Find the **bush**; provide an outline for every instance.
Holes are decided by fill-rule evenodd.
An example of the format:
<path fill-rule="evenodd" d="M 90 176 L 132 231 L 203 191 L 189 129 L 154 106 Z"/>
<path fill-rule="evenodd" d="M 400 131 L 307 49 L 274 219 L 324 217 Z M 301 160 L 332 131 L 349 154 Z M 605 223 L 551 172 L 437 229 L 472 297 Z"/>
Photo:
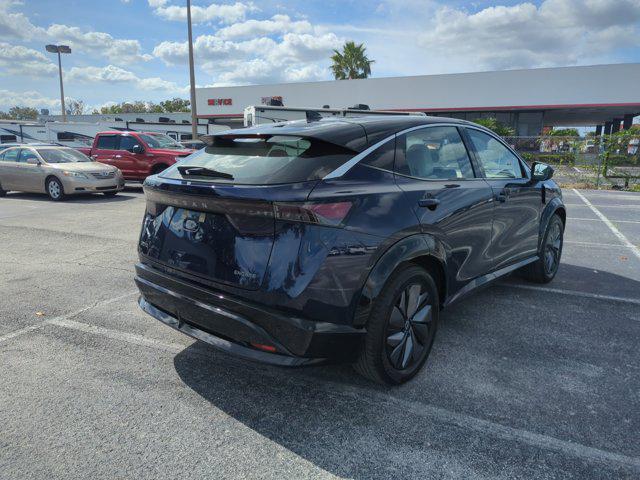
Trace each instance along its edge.
<path fill-rule="evenodd" d="M 521 154 L 524 159 L 530 164 L 534 162 L 538 162 L 556 165 L 564 165 L 573 166 L 575 163 L 575 155 L 572 153 L 561 153 L 557 154 L 543 153 L 535 153 L 527 152 Z"/>

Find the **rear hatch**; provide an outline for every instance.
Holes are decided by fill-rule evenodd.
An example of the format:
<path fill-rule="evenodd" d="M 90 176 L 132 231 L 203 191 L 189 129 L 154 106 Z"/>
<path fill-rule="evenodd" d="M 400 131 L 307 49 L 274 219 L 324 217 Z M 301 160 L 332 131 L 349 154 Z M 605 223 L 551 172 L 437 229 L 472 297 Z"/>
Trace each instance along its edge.
<path fill-rule="evenodd" d="M 331 206 L 319 209 L 304 203 L 318 180 L 351 158 L 355 153 L 345 148 L 314 139 L 283 135 L 227 135 L 213 138 L 211 145 L 170 167 L 158 176 L 149 177 L 144 185 L 147 208 L 138 250 L 143 257 L 208 282 L 219 282 L 249 289 L 258 289 L 263 282 L 276 236 L 277 221 L 306 221 L 322 219 L 331 222 L 336 213 Z"/>

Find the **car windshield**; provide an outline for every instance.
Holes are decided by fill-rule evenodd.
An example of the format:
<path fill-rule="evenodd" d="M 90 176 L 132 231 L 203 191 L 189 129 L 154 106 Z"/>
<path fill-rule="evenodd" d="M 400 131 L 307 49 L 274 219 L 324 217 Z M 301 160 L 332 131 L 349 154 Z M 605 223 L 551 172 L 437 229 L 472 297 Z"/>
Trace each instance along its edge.
<path fill-rule="evenodd" d="M 151 148 L 179 149 L 183 149 L 185 148 L 169 136 L 162 134 L 139 134 L 140 138 Z"/>
<path fill-rule="evenodd" d="M 45 162 L 50 163 L 67 163 L 88 162 L 92 161 L 87 156 L 76 150 L 69 148 L 38 148 L 38 152 Z"/>
<path fill-rule="evenodd" d="M 293 183 L 319 179 L 336 169 L 355 155 L 353 151 L 337 145 L 311 138 L 283 135 L 248 137 L 226 135 L 214 138 L 212 145 L 196 152 L 182 160 L 163 172 L 161 176 L 167 178 L 182 179 L 187 178 L 205 181 L 255 185 Z"/>

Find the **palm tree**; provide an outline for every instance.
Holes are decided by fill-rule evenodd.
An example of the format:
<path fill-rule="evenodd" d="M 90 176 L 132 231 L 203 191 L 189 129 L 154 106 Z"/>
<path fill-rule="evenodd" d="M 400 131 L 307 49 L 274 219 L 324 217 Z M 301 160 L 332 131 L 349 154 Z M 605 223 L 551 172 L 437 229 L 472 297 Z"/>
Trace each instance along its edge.
<path fill-rule="evenodd" d="M 367 78 L 371 73 L 371 64 L 375 62 L 366 56 L 366 49 L 363 44 L 356 45 L 354 41 L 349 41 L 343 46 L 342 51 L 334 50 L 334 54 L 331 58 L 333 62 L 331 69 L 336 80 Z"/>

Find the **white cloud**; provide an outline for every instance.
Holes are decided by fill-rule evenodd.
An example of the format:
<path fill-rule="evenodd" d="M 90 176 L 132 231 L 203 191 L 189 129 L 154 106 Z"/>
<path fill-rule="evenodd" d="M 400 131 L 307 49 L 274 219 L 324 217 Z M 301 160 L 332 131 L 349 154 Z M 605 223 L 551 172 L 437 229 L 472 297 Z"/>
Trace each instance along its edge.
<path fill-rule="evenodd" d="M 627 46 L 638 45 L 638 22 L 640 18 L 640 0 L 545 0 L 537 7 L 530 3 L 486 8 L 473 14 L 446 6 L 437 11 L 432 27 L 419 37 L 418 43 L 428 54 L 440 57 L 457 58 L 459 64 L 469 60 L 475 68 L 490 69 L 525 68 L 536 66 L 551 66 L 577 64 L 604 52 L 610 52 L 625 42 Z"/>
<path fill-rule="evenodd" d="M 26 15 L 20 12 L 13 12 L 12 9 L 21 4 L 12 0 L 0 0 L 0 38 L 4 38 L 28 40 L 34 37 L 42 36 L 45 33 L 43 29 L 32 24 Z"/>
<path fill-rule="evenodd" d="M 29 107 L 39 109 L 43 108 L 56 109 L 60 110 L 60 103 L 59 99 L 52 98 L 43 96 L 39 91 L 31 91 L 17 92 L 9 90 L 0 90 L 0 110 L 4 111 L 14 106 Z"/>
<path fill-rule="evenodd" d="M 260 20 L 252 19 L 225 27 L 218 30 L 216 35 L 223 39 L 236 39 L 253 38 L 264 35 L 268 35 L 279 34 L 287 32 L 300 33 L 312 33 L 314 30 L 310 22 L 304 20 L 296 21 L 292 21 L 288 15 L 274 15 L 271 19 L 265 20 Z"/>
<path fill-rule="evenodd" d="M 233 4 L 219 4 L 213 3 L 205 7 L 194 5 L 191 8 L 191 12 L 192 22 L 195 24 L 213 21 L 230 24 L 243 20 L 247 13 L 258 10 L 253 3 L 247 3 L 237 2 Z M 187 16 L 187 11 L 186 6 L 178 5 L 168 5 L 168 0 L 148 0 L 148 4 L 154 11 L 156 15 L 166 20 L 175 21 L 185 21 Z"/>
<path fill-rule="evenodd" d="M 103 67 L 91 66 L 71 68 L 65 75 L 66 80 L 73 82 L 86 83 L 123 84 L 128 84 L 138 89 L 148 91 L 165 91 L 174 94 L 182 94 L 188 90 L 188 87 L 180 87 L 174 82 L 165 80 L 159 77 L 140 77 L 134 73 L 114 65 L 108 65 Z"/>
<path fill-rule="evenodd" d="M 49 76 L 57 72 L 57 66 L 52 63 L 44 54 L 32 49 L 18 45 L 12 45 L 4 42 L 0 42 L 0 74 L 21 75 L 27 75 L 36 77 Z"/>

